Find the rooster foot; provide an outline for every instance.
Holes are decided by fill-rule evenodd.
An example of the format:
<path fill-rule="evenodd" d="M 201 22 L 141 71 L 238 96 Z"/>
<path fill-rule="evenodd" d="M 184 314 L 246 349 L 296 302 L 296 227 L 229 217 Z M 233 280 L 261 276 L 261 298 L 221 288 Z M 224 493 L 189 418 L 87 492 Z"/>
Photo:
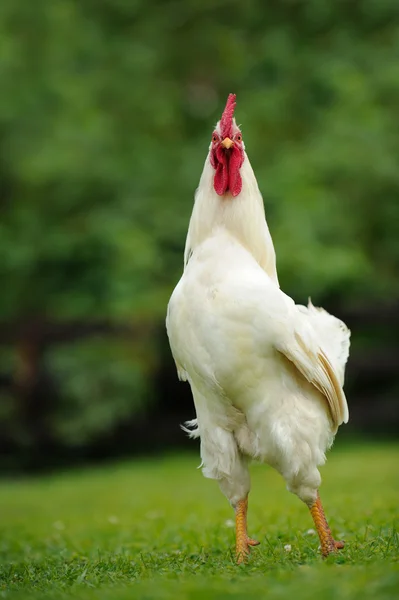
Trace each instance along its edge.
<path fill-rule="evenodd" d="M 316 499 L 312 505 L 310 505 L 310 510 L 319 536 L 320 542 L 321 553 L 324 558 L 331 554 L 336 552 L 340 549 L 344 548 L 346 542 L 342 541 L 336 541 L 333 537 L 326 518 L 324 512 L 319 495 L 318 493 Z"/>
<path fill-rule="evenodd" d="M 237 564 L 246 563 L 249 557 L 250 552 L 250 548 L 256 546 L 260 544 L 260 542 L 251 538 L 247 536 L 242 540 L 237 540 L 236 551 L 236 560 Z"/>
<path fill-rule="evenodd" d="M 324 558 L 331 554 L 335 553 L 339 550 L 344 548 L 346 542 L 342 541 L 338 541 L 331 538 L 332 539 L 328 541 L 328 543 L 321 547 L 321 551 L 322 555 Z"/>
<path fill-rule="evenodd" d="M 236 510 L 236 558 L 237 564 L 241 564 L 247 561 L 250 552 L 250 548 L 259 545 L 259 542 L 249 537 L 247 533 L 247 517 L 248 499 L 246 498 L 237 503 Z"/>

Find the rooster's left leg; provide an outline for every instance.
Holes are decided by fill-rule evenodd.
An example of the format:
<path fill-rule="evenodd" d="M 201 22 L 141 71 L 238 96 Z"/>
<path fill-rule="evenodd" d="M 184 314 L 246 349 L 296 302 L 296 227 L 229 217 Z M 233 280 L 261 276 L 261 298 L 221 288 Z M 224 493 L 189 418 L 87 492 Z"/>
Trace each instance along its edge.
<path fill-rule="evenodd" d="M 294 473 L 286 477 L 288 489 L 299 497 L 309 508 L 320 540 L 321 551 L 323 558 L 331 554 L 344 547 L 344 542 L 334 540 L 325 515 L 318 491 L 321 481 L 320 473 L 314 465 Z"/>
<path fill-rule="evenodd" d="M 339 549 L 344 548 L 344 542 L 334 540 L 326 518 L 320 498 L 319 493 L 317 493 L 316 499 L 309 507 L 319 536 L 322 556 L 326 557 L 330 554 L 335 552 Z"/>
<path fill-rule="evenodd" d="M 253 546 L 259 545 L 259 542 L 249 537 L 247 531 L 247 519 L 248 499 L 248 495 L 243 499 L 238 501 L 235 508 L 236 518 L 236 558 L 238 564 L 245 562 L 249 554 L 250 547 Z"/>

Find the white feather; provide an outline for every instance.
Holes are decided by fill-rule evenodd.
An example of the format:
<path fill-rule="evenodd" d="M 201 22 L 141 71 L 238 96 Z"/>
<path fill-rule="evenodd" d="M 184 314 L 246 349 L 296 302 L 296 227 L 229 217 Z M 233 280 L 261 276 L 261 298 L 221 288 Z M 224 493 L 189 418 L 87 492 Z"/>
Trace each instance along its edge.
<path fill-rule="evenodd" d="M 229 193 L 222 198 L 215 193 L 213 186 L 213 180 L 215 172 L 210 163 L 209 156 L 207 157 L 204 168 L 196 194 L 194 206 L 189 226 L 184 255 L 184 264 L 187 264 L 194 250 L 218 229 L 228 229 L 244 247 L 248 249 L 273 281 L 278 284 L 275 252 L 272 240 L 266 221 L 263 200 L 258 187 L 257 182 L 246 153 L 241 170 L 241 175 L 243 182 L 243 190 L 234 200 Z"/>
<path fill-rule="evenodd" d="M 248 458 L 255 457 L 275 467 L 285 478 L 289 489 L 309 504 L 315 499 L 320 477 L 317 467 L 325 461 L 325 452 L 332 443 L 337 427 L 348 418 L 346 399 L 342 389 L 344 369 L 349 349 L 349 332 L 344 324 L 321 309 L 299 306 L 279 289 L 274 248 L 264 213 L 263 201 L 246 154 L 241 173 L 243 184 L 241 192 L 235 199 L 228 195 L 220 198 L 213 190 L 214 171 L 208 156 L 196 195 L 186 243 L 184 272 L 171 297 L 168 309 L 167 327 L 171 348 L 181 378 L 187 378 L 192 389 L 197 416 L 185 429 L 191 437 L 201 437 L 201 454 L 205 475 L 219 480 L 221 488 L 233 506 L 249 492 Z"/>

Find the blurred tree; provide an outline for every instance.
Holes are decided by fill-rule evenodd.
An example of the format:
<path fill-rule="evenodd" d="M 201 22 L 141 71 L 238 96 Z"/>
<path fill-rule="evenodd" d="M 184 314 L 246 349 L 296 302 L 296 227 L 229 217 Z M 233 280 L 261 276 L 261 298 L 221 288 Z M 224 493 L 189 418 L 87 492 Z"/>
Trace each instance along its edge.
<path fill-rule="evenodd" d="M 350 2 L 327 0 L 251 0 L 247 2 L 180 0 L 38 0 L 34 3 L 3 0 L 0 5 L 0 277 L 0 312 L 3 322 L 26 322 L 108 319 L 112 322 L 161 322 L 171 289 L 181 273 L 184 239 L 192 203 L 212 129 L 228 92 L 238 92 L 238 116 L 243 125 L 246 145 L 265 198 L 266 212 L 277 250 L 280 279 L 285 290 L 301 302 L 311 293 L 315 301 L 331 297 L 346 305 L 397 301 L 399 294 L 399 210 L 398 127 L 399 81 L 399 6 L 396 0 Z M 135 353 L 129 369 L 118 348 L 104 352 L 94 341 L 90 349 L 76 351 L 74 345 L 40 356 L 57 379 L 61 405 L 54 407 L 52 434 L 73 443 L 107 427 L 112 428 L 152 387 L 145 368 L 151 352 L 143 359 Z M 36 349 L 29 346 L 29 327 L 20 328 L 19 361 L 38 364 Z M 81 403 L 88 397 L 104 402 L 103 427 L 95 424 L 100 414 Z M 71 414 L 62 426 L 54 425 L 55 416 L 67 406 Z M 156 365 L 156 350 L 152 347 L 152 359 Z M 108 383 L 100 384 L 99 371 Z"/>

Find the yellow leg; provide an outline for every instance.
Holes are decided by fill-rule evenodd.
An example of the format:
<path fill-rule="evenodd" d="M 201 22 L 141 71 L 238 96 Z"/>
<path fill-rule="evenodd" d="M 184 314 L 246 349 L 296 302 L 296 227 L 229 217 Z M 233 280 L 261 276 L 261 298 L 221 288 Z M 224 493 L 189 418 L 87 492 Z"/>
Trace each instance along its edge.
<path fill-rule="evenodd" d="M 259 544 L 259 542 L 248 537 L 247 530 L 247 519 L 248 501 L 248 497 L 245 498 L 237 503 L 236 509 L 236 555 L 237 563 L 240 564 L 246 561 L 249 554 L 250 546 L 255 546 Z"/>
<path fill-rule="evenodd" d="M 310 507 L 310 511 L 312 515 L 320 541 L 321 547 L 321 552 L 323 557 L 327 557 L 329 554 L 337 551 L 337 549 L 341 549 L 345 546 L 343 541 L 335 541 L 333 537 L 324 513 L 319 494 L 317 494 L 317 497 L 314 503 Z"/>

